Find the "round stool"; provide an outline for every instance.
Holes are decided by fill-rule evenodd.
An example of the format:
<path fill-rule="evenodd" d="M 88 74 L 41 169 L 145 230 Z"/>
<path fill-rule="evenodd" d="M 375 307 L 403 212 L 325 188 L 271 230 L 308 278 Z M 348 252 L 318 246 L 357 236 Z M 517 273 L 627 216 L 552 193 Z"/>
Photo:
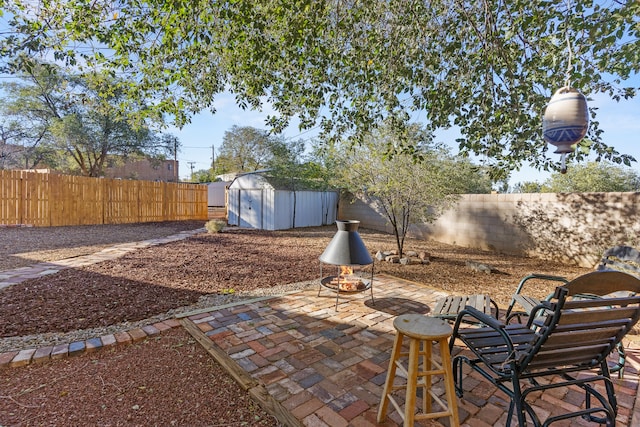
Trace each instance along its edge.
<path fill-rule="evenodd" d="M 379 423 L 385 420 L 389 401 L 394 406 L 404 421 L 404 426 L 412 426 L 415 420 L 449 417 L 451 426 L 459 426 L 457 404 L 454 388 L 451 359 L 449 351 L 448 340 L 452 333 L 452 327 L 442 319 L 415 314 L 397 316 L 393 323 L 396 330 L 395 339 L 377 419 Z M 405 388 L 405 386 L 393 386 L 397 368 L 407 376 L 405 406 L 403 411 L 392 395 L 393 391 Z M 446 403 L 430 388 L 433 375 L 442 375 L 446 393 Z M 415 409 L 418 386 L 422 387 L 422 413 L 416 413 Z M 441 365 L 432 356 L 433 342 L 439 343 L 441 356 Z M 402 352 L 403 340 L 406 336 L 409 340 L 409 353 Z M 432 412 L 432 399 L 439 405 L 440 411 Z M 405 369 L 401 362 L 402 357 L 408 357 L 408 369 Z M 422 369 L 420 369 L 419 356 L 422 356 Z"/>

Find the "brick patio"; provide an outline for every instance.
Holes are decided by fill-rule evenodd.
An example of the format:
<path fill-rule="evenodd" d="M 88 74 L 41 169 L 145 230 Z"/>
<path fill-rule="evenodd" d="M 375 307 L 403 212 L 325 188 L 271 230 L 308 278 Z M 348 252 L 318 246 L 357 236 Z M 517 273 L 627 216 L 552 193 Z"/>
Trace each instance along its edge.
<path fill-rule="evenodd" d="M 346 295 L 335 312 L 335 294 L 323 289 L 320 297 L 316 288 L 280 297 L 202 312 L 183 318 L 184 325 L 215 351 L 227 356 L 230 369 L 244 374 L 268 393 L 268 397 L 295 422 L 307 426 L 375 426 L 378 407 L 395 334 L 392 324 L 394 316 L 406 313 L 428 314 L 437 299 L 445 293 L 416 283 L 379 275 L 375 280 L 373 305 L 369 292 Z M 508 406 L 505 396 L 489 383 L 467 369 L 464 398 L 458 400 L 460 421 L 464 426 L 505 426 Z M 637 396 L 640 350 L 633 340 L 629 345 L 627 367 L 624 380 L 615 379 L 618 402 L 618 426 L 640 425 L 640 416 Z M 532 405 L 542 418 L 583 405 L 584 395 L 576 390 L 556 389 L 535 395 Z M 395 426 L 402 423 L 399 415 L 391 405 L 384 426 Z M 553 425 L 575 426 L 594 425 L 578 418 Z M 440 380 L 432 386 L 443 396 L 444 390 Z M 448 419 L 442 419 L 442 424 L 432 421 L 420 425 L 448 425 Z"/>

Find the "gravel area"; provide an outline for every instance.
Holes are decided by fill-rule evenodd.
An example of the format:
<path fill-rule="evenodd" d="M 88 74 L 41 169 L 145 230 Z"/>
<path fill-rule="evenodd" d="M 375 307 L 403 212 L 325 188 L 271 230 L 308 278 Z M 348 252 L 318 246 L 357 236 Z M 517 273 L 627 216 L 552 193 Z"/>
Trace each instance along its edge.
<path fill-rule="evenodd" d="M 335 226 L 272 232 L 231 228 L 222 233 L 213 234 L 203 233 L 184 240 L 137 250 L 117 259 L 79 268 L 71 269 L 11 286 L 0 293 L 0 351 L 72 342 L 136 327 L 200 308 L 218 306 L 247 299 L 277 294 L 307 286 L 316 286 L 319 279 L 318 257 L 335 232 Z M 384 272 L 455 293 L 490 293 L 502 306 L 506 305 L 519 279 L 532 271 L 574 277 L 588 270 L 528 258 L 514 257 L 430 242 L 408 240 L 407 249 L 430 252 L 432 263 L 423 265 L 376 264 L 376 272 Z M 33 254 L 40 254 L 45 241 L 54 242 L 55 249 L 45 249 L 45 255 L 57 258 L 102 246 L 108 241 L 118 243 L 161 237 L 203 225 L 197 223 L 167 223 L 118 226 L 68 227 L 49 229 L 12 229 L 3 231 L 31 237 L 20 241 L 22 248 Z M 393 236 L 363 229 L 359 231 L 368 247 L 373 251 L 393 248 Z M 489 274 L 468 269 L 466 263 L 470 260 L 491 265 L 495 273 Z M 541 297 L 549 293 L 551 288 L 535 289 Z"/>
<path fill-rule="evenodd" d="M 25 367 L 5 370 L 0 377 L 0 425 L 7 426 L 190 426 L 238 426 L 273 427 L 281 425 L 277 420 L 254 402 L 247 392 L 242 389 L 186 331 L 175 328 L 160 335 L 131 345 L 117 347 L 43 364 L 32 364 Z"/>
<path fill-rule="evenodd" d="M 73 330 L 65 332 L 50 332 L 4 337 L 0 337 L 0 353 L 28 348 L 37 348 L 87 340 L 93 338 L 141 327 L 168 319 L 182 316 L 197 310 L 240 303 L 258 298 L 280 295 L 301 290 L 309 286 L 318 287 L 318 280 L 309 281 L 276 286 L 249 292 L 228 293 L 203 295 L 196 303 L 171 309 L 159 314 L 137 321 L 126 321 L 104 326 Z"/>

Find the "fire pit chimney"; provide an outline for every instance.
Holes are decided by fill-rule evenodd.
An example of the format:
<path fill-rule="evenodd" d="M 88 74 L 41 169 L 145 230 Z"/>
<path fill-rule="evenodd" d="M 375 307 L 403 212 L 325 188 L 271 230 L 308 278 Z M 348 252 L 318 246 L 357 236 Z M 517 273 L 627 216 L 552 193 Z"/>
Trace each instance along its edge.
<path fill-rule="evenodd" d="M 338 230 L 322 254 L 319 258 L 322 263 L 337 265 L 367 265 L 373 263 L 373 260 L 363 241 L 357 231 L 360 221 L 354 220 L 338 220 L 336 223 Z"/>
<path fill-rule="evenodd" d="M 363 292 L 367 290 L 371 291 L 371 300 L 373 304 L 373 278 L 374 270 L 373 265 L 374 261 L 357 231 L 360 221 L 352 220 L 341 221 L 339 219 L 336 223 L 338 230 L 320 257 L 320 272 L 321 278 L 318 293 L 318 298 L 323 287 L 336 293 L 336 311 L 338 310 L 339 294 L 344 293 Z M 337 266 L 337 275 L 323 277 L 322 270 L 323 263 Z M 369 280 L 363 278 L 363 271 L 370 265 L 371 276 Z M 355 272 L 353 266 L 358 266 Z"/>

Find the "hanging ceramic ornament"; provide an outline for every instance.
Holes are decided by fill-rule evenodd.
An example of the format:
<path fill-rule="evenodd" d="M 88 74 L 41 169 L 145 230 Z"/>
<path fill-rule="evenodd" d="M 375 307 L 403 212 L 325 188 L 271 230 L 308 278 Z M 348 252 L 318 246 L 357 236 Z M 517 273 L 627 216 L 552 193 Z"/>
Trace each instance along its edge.
<path fill-rule="evenodd" d="M 545 141 L 557 147 L 555 153 L 561 154 L 561 172 L 566 173 L 565 155 L 574 151 L 574 145 L 584 138 L 587 132 L 589 121 L 589 114 L 585 96 L 577 90 L 568 86 L 566 86 L 556 91 L 548 103 L 543 116 L 543 136 Z"/>

